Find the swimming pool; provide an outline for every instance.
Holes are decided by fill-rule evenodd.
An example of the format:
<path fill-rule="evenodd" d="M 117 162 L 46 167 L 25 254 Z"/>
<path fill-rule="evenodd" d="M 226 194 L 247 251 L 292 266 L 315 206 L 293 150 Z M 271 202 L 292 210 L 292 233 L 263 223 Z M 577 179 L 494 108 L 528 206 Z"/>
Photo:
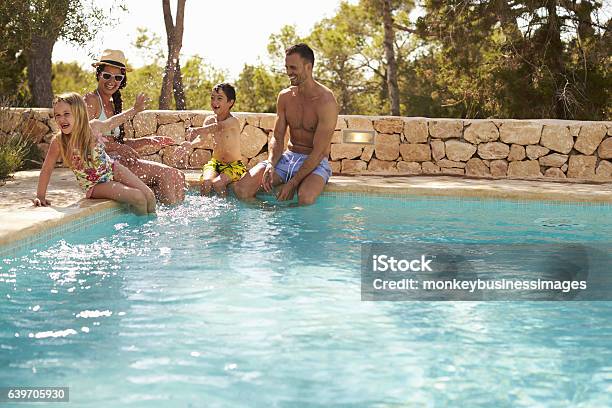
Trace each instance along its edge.
<path fill-rule="evenodd" d="M 532 244 L 573 242 L 605 244 L 612 241 L 612 206 L 588 205 L 331 194 L 322 196 L 315 206 L 299 208 L 267 202 L 246 205 L 235 200 L 189 196 L 182 207 L 162 208 L 157 219 L 123 215 L 2 261 L 1 270 L 0 385 L 69 386 L 71 405 L 87 407 L 306 406 L 494 406 L 599 407 L 612 406 L 612 302 L 363 302 L 360 296 L 360 244 L 368 242 L 416 242 L 492 244 Z"/>

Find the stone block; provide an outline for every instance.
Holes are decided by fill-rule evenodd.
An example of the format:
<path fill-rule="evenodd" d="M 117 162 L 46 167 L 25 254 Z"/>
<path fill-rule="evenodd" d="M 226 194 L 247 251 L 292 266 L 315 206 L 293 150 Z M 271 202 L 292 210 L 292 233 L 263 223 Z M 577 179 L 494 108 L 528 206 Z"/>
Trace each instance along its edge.
<path fill-rule="evenodd" d="M 470 143 L 463 142 L 456 140 L 447 140 L 445 144 L 446 157 L 453 161 L 467 161 L 473 156 L 477 149 L 478 148 Z"/>

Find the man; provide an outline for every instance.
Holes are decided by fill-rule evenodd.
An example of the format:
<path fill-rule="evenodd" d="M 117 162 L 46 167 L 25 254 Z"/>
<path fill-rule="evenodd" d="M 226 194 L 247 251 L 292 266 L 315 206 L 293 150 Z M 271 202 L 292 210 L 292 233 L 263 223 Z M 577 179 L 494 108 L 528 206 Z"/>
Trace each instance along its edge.
<path fill-rule="evenodd" d="M 314 62 L 314 53 L 308 45 L 301 43 L 287 49 L 285 61 L 287 74 L 292 85 L 280 92 L 277 101 L 277 116 L 273 135 L 268 146 L 269 155 L 267 160 L 252 168 L 242 179 L 235 183 L 234 190 L 238 198 L 243 199 L 253 198 L 260 187 L 269 193 L 274 186 L 281 185 L 277 192 L 277 201 L 292 200 L 297 190 L 299 205 L 309 205 L 314 203 L 323 190 L 332 172 L 328 159 L 332 138 L 338 115 L 338 106 L 332 91 L 313 79 L 312 74 Z M 284 141 L 287 125 L 290 131 L 289 136 L 288 150 L 283 153 Z"/>

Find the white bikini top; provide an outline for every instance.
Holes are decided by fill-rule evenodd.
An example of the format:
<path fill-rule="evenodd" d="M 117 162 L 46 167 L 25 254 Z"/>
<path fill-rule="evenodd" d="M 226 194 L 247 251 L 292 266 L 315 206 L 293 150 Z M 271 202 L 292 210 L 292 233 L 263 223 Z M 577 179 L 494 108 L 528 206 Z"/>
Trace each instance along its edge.
<path fill-rule="evenodd" d="M 99 99 L 100 107 L 100 114 L 98 118 L 101 122 L 108 119 L 105 113 L 104 106 L 101 97 L 96 89 L 96 93 Z M 112 136 L 117 140 L 120 136 L 120 128 L 119 126 L 103 134 L 105 135 Z"/>

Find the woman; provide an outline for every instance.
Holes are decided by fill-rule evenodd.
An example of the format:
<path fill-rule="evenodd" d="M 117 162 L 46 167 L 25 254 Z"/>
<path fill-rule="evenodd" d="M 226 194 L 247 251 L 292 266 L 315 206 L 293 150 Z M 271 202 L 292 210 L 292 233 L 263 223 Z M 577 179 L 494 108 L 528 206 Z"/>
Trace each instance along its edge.
<path fill-rule="evenodd" d="M 185 194 L 185 178 L 183 173 L 179 170 L 160 163 L 141 159 L 137 151 L 150 145 L 154 145 L 160 148 L 174 143 L 173 139 L 169 137 L 156 136 L 133 139 L 125 139 L 125 134 L 123 126 L 118 126 L 106 135 L 112 136 L 105 146 L 107 151 L 111 157 L 119 161 L 155 191 L 159 201 L 165 204 L 175 204 L 183 201 Z M 124 88 L 127 83 L 126 72 L 130 70 L 126 64 L 126 59 L 122 51 L 106 49 L 99 60 L 91 65 L 96 68 L 97 89 L 93 92 L 86 94 L 84 98 L 90 119 L 96 118 L 102 121 L 112 116 L 122 113 L 122 101 L 120 89 Z"/>

